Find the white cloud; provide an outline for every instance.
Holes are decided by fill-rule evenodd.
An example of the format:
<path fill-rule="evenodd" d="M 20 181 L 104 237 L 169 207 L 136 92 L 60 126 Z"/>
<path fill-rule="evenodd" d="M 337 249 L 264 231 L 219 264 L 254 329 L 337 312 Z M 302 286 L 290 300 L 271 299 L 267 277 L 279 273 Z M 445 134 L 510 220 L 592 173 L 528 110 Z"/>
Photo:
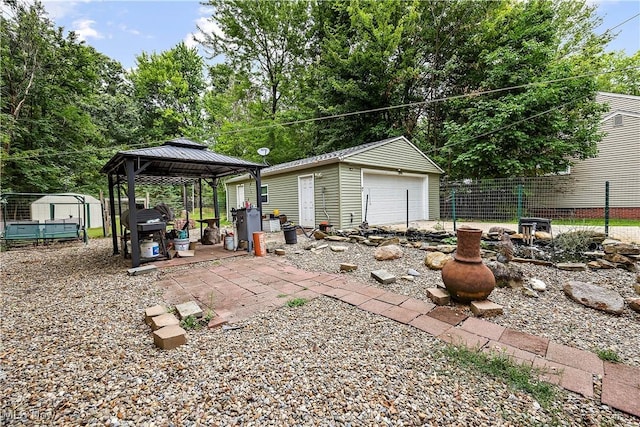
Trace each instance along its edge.
<path fill-rule="evenodd" d="M 120 30 L 124 32 L 132 35 L 139 36 L 142 34 L 140 31 L 132 28 L 127 27 L 125 24 L 121 24 L 120 26 Z"/>
<path fill-rule="evenodd" d="M 208 13 L 208 16 L 202 16 L 198 18 L 195 22 L 198 30 L 195 31 L 188 34 L 184 37 L 184 42 L 187 47 L 196 47 L 200 45 L 193 39 L 196 37 L 202 39 L 203 34 L 209 34 L 213 33 L 218 35 L 222 35 L 223 33 L 217 24 L 209 19 L 211 15 L 212 9 L 210 8 L 201 8 L 199 13 Z"/>
<path fill-rule="evenodd" d="M 85 41 L 90 38 L 99 39 L 105 38 L 104 36 L 91 26 L 95 25 L 95 21 L 88 19 L 82 19 L 72 22 L 72 29 L 77 35 L 80 40 Z"/>

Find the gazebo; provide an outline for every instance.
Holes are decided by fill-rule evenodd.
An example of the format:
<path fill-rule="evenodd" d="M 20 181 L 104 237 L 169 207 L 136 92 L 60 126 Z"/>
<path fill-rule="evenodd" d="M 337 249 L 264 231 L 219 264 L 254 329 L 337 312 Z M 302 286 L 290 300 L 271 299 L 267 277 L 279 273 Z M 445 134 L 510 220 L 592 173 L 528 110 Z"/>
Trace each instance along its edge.
<path fill-rule="evenodd" d="M 170 185 L 184 185 L 197 182 L 201 190 L 203 180 L 212 187 L 215 216 L 219 219 L 220 213 L 216 189 L 220 178 L 247 172 L 256 180 L 256 189 L 261 187 L 260 171 L 265 165 L 251 162 L 213 152 L 203 145 L 184 138 L 178 138 L 166 142 L 161 146 L 118 152 L 100 169 L 108 178 L 112 235 L 114 255 L 119 254 L 118 237 L 115 207 L 115 198 L 116 190 L 126 185 L 129 208 L 128 221 L 130 225 L 131 255 L 132 267 L 138 267 L 141 262 L 141 252 L 139 244 L 140 227 L 137 208 L 135 201 L 135 184 Z M 258 197 L 257 208 L 261 215 L 263 205 Z M 199 197 L 202 198 L 202 190 Z"/>

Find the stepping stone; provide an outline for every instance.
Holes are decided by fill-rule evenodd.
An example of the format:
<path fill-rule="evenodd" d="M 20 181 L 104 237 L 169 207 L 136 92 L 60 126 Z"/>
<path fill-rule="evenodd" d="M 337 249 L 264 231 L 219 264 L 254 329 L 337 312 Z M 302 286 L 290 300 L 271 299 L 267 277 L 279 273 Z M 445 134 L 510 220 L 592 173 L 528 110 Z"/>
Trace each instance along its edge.
<path fill-rule="evenodd" d="M 353 271 L 357 270 L 358 266 L 354 264 L 347 263 L 344 263 L 340 264 L 340 271 L 344 271 L 346 272 Z"/>
<path fill-rule="evenodd" d="M 152 317 L 150 326 L 154 331 L 162 328 L 166 326 L 178 326 L 180 322 L 172 313 L 166 313 L 161 315 Z"/>
<path fill-rule="evenodd" d="M 468 316 L 451 308 L 439 306 L 427 313 L 427 316 L 432 317 L 439 320 L 449 324 L 455 326 L 467 319 Z"/>
<path fill-rule="evenodd" d="M 481 301 L 473 301 L 470 306 L 471 310 L 476 316 L 481 317 L 491 317 L 503 314 L 503 307 L 491 301 L 487 300 L 483 300 Z"/>
<path fill-rule="evenodd" d="M 195 301 L 190 301 L 185 303 L 176 305 L 175 307 L 179 318 L 183 319 L 189 316 L 193 316 L 194 317 L 199 318 L 203 316 L 203 312 Z"/>
<path fill-rule="evenodd" d="M 385 270 L 376 270 L 371 272 L 371 277 L 372 277 L 380 283 L 382 284 L 386 284 L 393 283 L 396 281 L 396 277 L 392 274 Z"/>
<path fill-rule="evenodd" d="M 154 341 L 155 345 L 159 348 L 166 350 L 170 350 L 175 348 L 181 345 L 186 344 L 186 334 L 185 330 L 180 327 L 181 326 L 174 325 L 170 326 L 165 326 L 153 332 Z"/>
<path fill-rule="evenodd" d="M 150 307 L 146 309 L 145 310 L 145 323 L 150 326 L 152 322 L 152 318 L 166 313 L 168 311 L 166 307 L 162 305 L 155 305 L 157 306 Z"/>
<path fill-rule="evenodd" d="M 427 293 L 428 297 L 437 305 L 448 305 L 450 302 L 450 295 L 448 291 L 444 289 L 440 288 L 428 288 Z"/>

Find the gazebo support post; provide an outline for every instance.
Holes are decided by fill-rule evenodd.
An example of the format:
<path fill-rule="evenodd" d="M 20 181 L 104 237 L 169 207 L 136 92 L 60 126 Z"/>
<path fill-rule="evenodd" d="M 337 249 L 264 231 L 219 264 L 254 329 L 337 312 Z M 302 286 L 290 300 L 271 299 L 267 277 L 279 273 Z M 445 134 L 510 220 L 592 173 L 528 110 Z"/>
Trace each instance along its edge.
<path fill-rule="evenodd" d="M 257 207 L 260 213 L 261 218 L 260 219 L 260 230 L 263 231 L 262 212 L 262 207 L 261 188 L 261 184 L 260 169 L 256 168 L 255 170 L 250 170 L 250 173 L 254 178 L 256 182 Z"/>
<path fill-rule="evenodd" d="M 135 201 L 135 178 L 134 159 L 127 159 L 125 163 L 127 178 L 127 191 L 129 203 L 129 228 L 130 234 L 132 267 L 135 268 L 139 266 L 141 257 L 137 224 L 137 209 Z"/>
<path fill-rule="evenodd" d="M 113 248 L 113 255 L 119 255 L 118 242 L 118 231 L 116 227 L 115 199 L 114 192 L 114 179 L 112 174 L 108 174 L 109 197 L 110 203 L 109 207 L 111 219 L 112 238 Z"/>

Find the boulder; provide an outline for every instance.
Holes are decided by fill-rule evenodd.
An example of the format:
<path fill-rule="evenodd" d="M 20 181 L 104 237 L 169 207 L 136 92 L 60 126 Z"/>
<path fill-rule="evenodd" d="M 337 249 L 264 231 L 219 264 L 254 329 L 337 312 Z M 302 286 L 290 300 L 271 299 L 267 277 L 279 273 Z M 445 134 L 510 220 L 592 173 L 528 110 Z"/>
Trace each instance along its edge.
<path fill-rule="evenodd" d="M 588 283 L 576 281 L 569 281 L 564 285 L 563 289 L 566 295 L 575 301 L 580 303 L 588 307 L 614 314 L 622 314 L 624 307 L 624 300 L 621 295 L 614 291 L 610 290 Z"/>
<path fill-rule="evenodd" d="M 428 267 L 433 270 L 441 270 L 448 261 L 452 259 L 451 255 L 445 254 L 441 252 L 429 252 L 425 258 L 424 264 Z"/>
<path fill-rule="evenodd" d="M 519 267 L 513 264 L 505 264 L 495 261 L 490 261 L 485 265 L 493 272 L 496 282 L 496 286 L 499 287 L 522 288 L 523 284 L 523 274 Z"/>
<path fill-rule="evenodd" d="M 387 246 L 377 247 L 374 252 L 374 256 L 376 260 L 389 260 L 398 259 L 403 256 L 403 251 L 399 246 L 395 245 L 389 245 Z"/>

